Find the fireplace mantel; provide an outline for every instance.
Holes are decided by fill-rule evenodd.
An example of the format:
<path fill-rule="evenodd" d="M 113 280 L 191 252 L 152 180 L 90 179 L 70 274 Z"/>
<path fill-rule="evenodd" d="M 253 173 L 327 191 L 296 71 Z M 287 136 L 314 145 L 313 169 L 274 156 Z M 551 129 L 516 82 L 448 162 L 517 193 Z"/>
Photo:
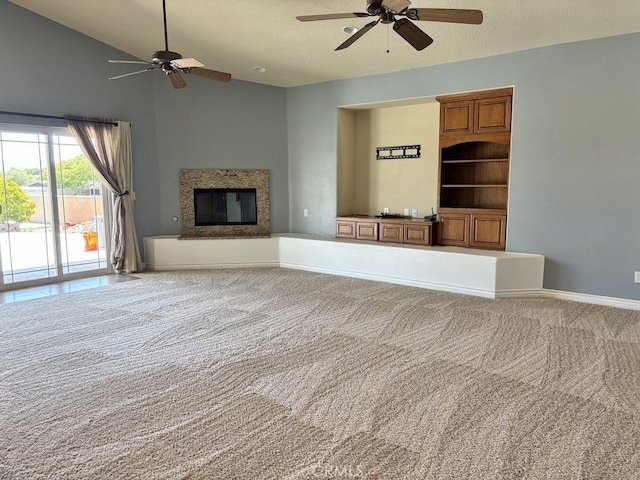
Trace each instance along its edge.
<path fill-rule="evenodd" d="M 186 239 L 211 238 L 250 238 L 269 237 L 271 232 L 270 223 L 270 179 L 269 170 L 263 169 L 183 169 L 179 171 L 180 191 L 181 229 L 181 238 Z M 200 226 L 196 225 L 194 211 L 194 189 L 219 189 L 221 188 L 240 189 L 256 189 L 257 225 L 218 225 Z"/>

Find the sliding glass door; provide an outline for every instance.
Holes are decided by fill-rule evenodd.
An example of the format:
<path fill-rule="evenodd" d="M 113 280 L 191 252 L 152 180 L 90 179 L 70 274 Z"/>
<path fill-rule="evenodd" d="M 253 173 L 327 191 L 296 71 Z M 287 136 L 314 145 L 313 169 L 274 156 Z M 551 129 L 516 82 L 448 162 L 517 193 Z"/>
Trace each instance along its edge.
<path fill-rule="evenodd" d="M 66 276 L 77 276 L 91 272 L 107 271 L 108 238 L 105 218 L 111 213 L 105 207 L 102 185 L 75 140 L 66 129 L 0 125 L 0 258 L 2 274 L 0 288 L 8 288 L 12 285 L 44 283 L 57 280 Z"/>

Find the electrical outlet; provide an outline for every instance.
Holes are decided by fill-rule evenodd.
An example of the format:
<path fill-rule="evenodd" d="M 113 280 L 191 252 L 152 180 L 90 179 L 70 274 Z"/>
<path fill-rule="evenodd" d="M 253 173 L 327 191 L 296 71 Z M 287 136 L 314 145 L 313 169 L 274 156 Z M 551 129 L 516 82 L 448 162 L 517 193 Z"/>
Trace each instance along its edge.
<path fill-rule="evenodd" d="M 635 271 L 634 278 L 634 282 L 636 283 L 640 283 L 640 271 Z"/>
<path fill-rule="evenodd" d="M 387 214 L 389 213 L 389 209 L 386 207 L 384 208 L 383 209 L 383 213 Z"/>
<path fill-rule="evenodd" d="M 308 209 L 303 209 L 303 215 L 304 217 L 308 217 Z"/>
<path fill-rule="evenodd" d="M 404 211 L 404 216 L 409 216 L 410 212 L 409 214 L 409 208 L 405 208 Z"/>
<path fill-rule="evenodd" d="M 413 218 L 417 218 L 418 216 L 418 209 L 414 209 L 416 208 L 412 209 L 412 216 Z"/>

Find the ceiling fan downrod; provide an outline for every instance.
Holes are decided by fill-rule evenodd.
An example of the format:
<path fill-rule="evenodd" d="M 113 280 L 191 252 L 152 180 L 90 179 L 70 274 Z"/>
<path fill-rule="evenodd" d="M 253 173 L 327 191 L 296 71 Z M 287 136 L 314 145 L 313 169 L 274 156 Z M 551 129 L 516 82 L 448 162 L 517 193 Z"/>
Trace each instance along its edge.
<path fill-rule="evenodd" d="M 162 0 L 163 10 L 163 17 L 164 31 L 165 47 L 165 51 L 169 51 L 168 44 L 168 36 L 166 8 L 166 0 Z"/>

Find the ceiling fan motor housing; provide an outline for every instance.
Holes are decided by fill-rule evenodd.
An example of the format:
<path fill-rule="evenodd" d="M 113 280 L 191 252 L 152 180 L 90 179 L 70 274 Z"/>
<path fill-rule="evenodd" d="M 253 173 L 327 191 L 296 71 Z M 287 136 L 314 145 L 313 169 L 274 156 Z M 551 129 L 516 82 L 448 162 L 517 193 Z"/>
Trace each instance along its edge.
<path fill-rule="evenodd" d="M 394 22 L 395 20 L 395 15 L 391 12 L 380 12 L 379 16 L 381 23 L 385 24 L 389 24 Z"/>
<path fill-rule="evenodd" d="M 382 10 L 382 0 L 367 0 L 367 12 L 371 15 L 378 15 Z"/>
<path fill-rule="evenodd" d="M 162 64 L 167 63 L 173 60 L 177 60 L 182 58 L 182 55 L 176 52 L 166 50 L 164 51 L 157 51 L 153 53 L 152 58 L 152 62 L 155 63 Z"/>

